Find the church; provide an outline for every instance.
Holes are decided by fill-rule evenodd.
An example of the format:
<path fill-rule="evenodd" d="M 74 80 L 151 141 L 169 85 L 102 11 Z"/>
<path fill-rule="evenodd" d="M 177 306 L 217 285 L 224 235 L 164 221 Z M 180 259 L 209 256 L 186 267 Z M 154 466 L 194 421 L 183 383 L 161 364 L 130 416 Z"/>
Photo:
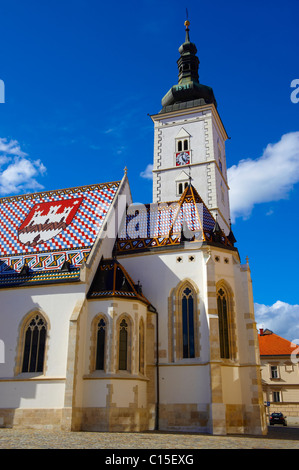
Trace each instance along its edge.
<path fill-rule="evenodd" d="M 249 263 L 242 264 L 231 227 L 225 149 L 227 135 L 219 114 L 213 89 L 199 82 L 199 61 L 195 44 L 189 40 L 189 21 L 185 21 L 185 40 L 179 49 L 178 81 L 162 99 L 161 108 L 152 118 L 154 133 L 153 200 L 147 204 L 133 204 L 126 168 L 122 179 L 77 187 L 2 198 L 0 202 L 0 338 L 4 353 L 0 357 L 0 427 L 80 431 L 133 432 L 152 431 L 200 432 L 220 435 L 230 433 L 265 434 L 267 428 L 262 394 L 258 338 L 255 320 Z"/>

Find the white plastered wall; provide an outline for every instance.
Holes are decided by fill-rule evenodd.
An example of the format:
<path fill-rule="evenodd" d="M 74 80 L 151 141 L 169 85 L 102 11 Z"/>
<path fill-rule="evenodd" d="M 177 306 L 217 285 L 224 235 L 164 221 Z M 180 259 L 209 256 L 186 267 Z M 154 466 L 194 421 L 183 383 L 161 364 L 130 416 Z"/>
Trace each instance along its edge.
<path fill-rule="evenodd" d="M 0 329 L 5 346 L 5 363 L 0 365 L 0 384 L 1 408 L 58 408 L 63 406 L 66 371 L 69 328 L 69 320 L 77 302 L 84 297 L 84 285 L 73 283 L 53 286 L 15 289 L 13 295 L 10 289 L 1 290 L 2 304 L 0 322 Z M 20 328 L 24 320 L 30 312 L 39 312 L 45 316 L 49 323 L 44 374 L 37 374 L 23 373 L 15 374 Z"/>

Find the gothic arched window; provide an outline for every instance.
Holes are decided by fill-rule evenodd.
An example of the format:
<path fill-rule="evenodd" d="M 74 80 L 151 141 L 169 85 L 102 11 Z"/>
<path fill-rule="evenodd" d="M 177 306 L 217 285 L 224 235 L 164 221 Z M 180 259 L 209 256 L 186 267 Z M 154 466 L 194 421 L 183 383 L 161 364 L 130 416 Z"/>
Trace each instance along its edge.
<path fill-rule="evenodd" d="M 230 358 L 231 354 L 230 352 L 229 329 L 229 322 L 228 301 L 227 296 L 223 289 L 219 288 L 217 295 L 217 302 L 219 325 L 220 352 L 220 358 Z"/>
<path fill-rule="evenodd" d="M 128 362 L 128 325 L 125 319 L 123 319 L 120 324 L 119 331 L 119 370 L 127 370 Z"/>
<path fill-rule="evenodd" d="M 182 324 L 183 346 L 183 358 L 194 358 L 195 356 L 194 328 L 194 301 L 193 294 L 190 288 L 186 287 L 183 292 L 182 297 Z"/>
<path fill-rule="evenodd" d="M 105 350 L 106 327 L 106 324 L 103 318 L 101 318 L 97 325 L 97 336 L 96 357 L 96 370 L 104 370 Z"/>
<path fill-rule="evenodd" d="M 142 318 L 139 325 L 139 372 L 142 374 L 144 374 L 144 324 Z"/>
<path fill-rule="evenodd" d="M 47 325 L 43 317 L 39 314 L 35 314 L 29 322 L 27 327 L 25 331 L 24 348 L 23 355 L 22 372 L 43 372 L 45 351 L 47 329 Z"/>
<path fill-rule="evenodd" d="M 170 291 L 168 306 L 168 352 L 169 362 L 177 362 L 181 360 L 186 360 L 200 357 L 201 344 L 200 343 L 201 332 L 200 325 L 200 300 L 198 287 L 191 280 L 185 279 Z"/>

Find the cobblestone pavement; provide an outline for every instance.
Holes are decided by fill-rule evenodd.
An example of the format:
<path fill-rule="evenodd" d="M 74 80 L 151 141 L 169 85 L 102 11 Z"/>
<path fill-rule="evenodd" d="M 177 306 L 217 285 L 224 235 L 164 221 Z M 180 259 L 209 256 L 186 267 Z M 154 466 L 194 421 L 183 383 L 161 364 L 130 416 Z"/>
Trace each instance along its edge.
<path fill-rule="evenodd" d="M 217 436 L 202 434 L 171 433 L 161 432 L 127 433 L 81 432 L 60 432 L 29 430 L 0 429 L 0 449 L 152 449 L 264 449 L 299 449 L 299 427 L 278 427 L 269 428 L 267 436 L 249 436 L 239 435 Z"/>

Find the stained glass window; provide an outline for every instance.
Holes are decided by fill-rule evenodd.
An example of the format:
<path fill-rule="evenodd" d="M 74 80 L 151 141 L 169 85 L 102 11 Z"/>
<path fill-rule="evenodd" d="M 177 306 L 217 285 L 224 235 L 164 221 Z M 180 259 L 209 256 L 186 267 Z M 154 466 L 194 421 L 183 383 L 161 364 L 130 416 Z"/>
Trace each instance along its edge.
<path fill-rule="evenodd" d="M 99 322 L 97 326 L 97 340 L 96 361 L 96 369 L 99 370 L 104 370 L 105 347 L 106 324 L 103 318 L 99 321 Z"/>
<path fill-rule="evenodd" d="M 33 317 L 28 326 L 25 333 L 25 341 L 23 359 L 22 372 L 43 372 L 44 359 L 47 327 L 46 323 L 42 317 L 38 314 Z"/>
<path fill-rule="evenodd" d="M 220 358 L 230 358 L 229 335 L 228 311 L 227 298 L 225 292 L 221 288 L 218 292 L 217 301 L 218 312 L 219 324 L 219 328 L 220 350 Z"/>
<path fill-rule="evenodd" d="M 119 370 L 127 370 L 127 351 L 128 343 L 127 345 L 128 337 L 128 325 L 125 319 L 124 318 L 120 324 L 119 339 Z"/>
<path fill-rule="evenodd" d="M 182 303 L 182 323 L 183 345 L 183 358 L 195 358 L 194 335 L 194 300 L 193 295 L 191 290 L 187 287 L 183 292 Z"/>

